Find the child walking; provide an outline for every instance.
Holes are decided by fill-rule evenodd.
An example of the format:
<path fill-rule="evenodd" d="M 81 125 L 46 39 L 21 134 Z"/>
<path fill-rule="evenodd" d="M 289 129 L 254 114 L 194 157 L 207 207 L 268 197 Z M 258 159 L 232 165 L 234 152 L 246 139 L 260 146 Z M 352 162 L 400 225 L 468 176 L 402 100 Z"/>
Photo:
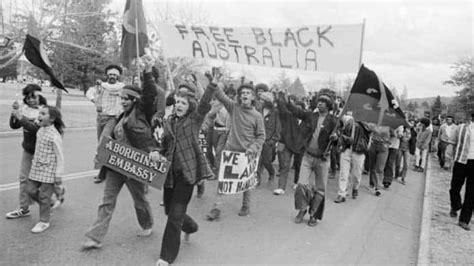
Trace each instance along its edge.
<path fill-rule="evenodd" d="M 40 128 L 37 133 L 37 138 L 33 160 L 31 169 L 27 183 L 27 192 L 31 199 L 40 204 L 40 220 L 31 230 L 32 233 L 40 233 L 49 228 L 50 224 L 49 222 L 51 214 L 51 197 L 54 192 L 55 187 L 55 183 L 61 183 L 61 179 L 64 169 L 64 157 L 63 152 L 62 137 L 64 125 L 60 111 L 56 108 L 51 106 L 43 106 L 39 112 L 38 121 Z"/>

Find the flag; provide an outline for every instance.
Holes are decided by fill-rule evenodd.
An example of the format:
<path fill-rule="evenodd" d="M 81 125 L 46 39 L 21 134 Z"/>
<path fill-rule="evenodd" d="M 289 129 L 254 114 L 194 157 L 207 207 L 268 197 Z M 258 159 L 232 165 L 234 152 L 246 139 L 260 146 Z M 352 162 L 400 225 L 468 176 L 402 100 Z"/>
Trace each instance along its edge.
<path fill-rule="evenodd" d="M 148 42 L 145 17 L 144 14 L 142 2 L 141 0 L 127 0 L 125 7 L 123 18 L 122 32 L 121 49 L 121 62 L 125 67 L 129 67 L 132 60 L 137 57 L 137 46 L 136 39 L 138 34 L 138 56 L 141 56 L 145 54 L 144 49 Z"/>
<path fill-rule="evenodd" d="M 374 72 L 362 65 L 355 81 L 353 85 L 347 102 L 344 108 L 343 114 L 351 112 L 354 120 L 363 122 L 374 123 L 378 125 L 390 126 L 392 128 L 396 128 L 402 125 L 408 125 L 406 121 L 405 116 L 399 105 L 391 92 L 388 88 L 377 76 Z"/>
<path fill-rule="evenodd" d="M 37 27 L 35 19 L 31 15 L 28 24 L 28 32 L 24 43 L 23 50 L 26 58 L 34 65 L 42 69 L 50 78 L 51 83 L 56 87 L 61 89 L 67 92 L 67 91 L 63 85 L 55 76 L 51 67 L 51 63 L 50 63 L 40 38 L 39 37 L 39 31 Z"/>

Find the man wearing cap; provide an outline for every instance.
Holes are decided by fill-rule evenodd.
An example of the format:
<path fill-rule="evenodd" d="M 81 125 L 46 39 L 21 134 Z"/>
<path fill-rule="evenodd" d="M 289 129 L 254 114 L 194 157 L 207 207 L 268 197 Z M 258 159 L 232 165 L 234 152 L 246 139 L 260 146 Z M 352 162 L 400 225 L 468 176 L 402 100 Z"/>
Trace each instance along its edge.
<path fill-rule="evenodd" d="M 303 121 L 302 131 L 303 141 L 306 145 L 306 149 L 302 159 L 300 174 L 297 187 L 295 191 L 295 208 L 299 211 L 295 219 L 295 223 L 301 223 L 309 208 L 310 219 L 307 225 L 312 226 L 317 225 L 317 221 L 322 219 L 324 210 L 327 181 L 329 166 L 329 157 L 328 146 L 331 140 L 336 140 L 337 136 L 333 133 L 336 126 L 336 118 L 328 112 L 333 108 L 333 101 L 331 95 L 323 94 L 317 98 L 317 106 L 318 112 L 306 111 L 296 106 L 291 102 L 287 103 L 287 107 L 295 116 Z"/>
<path fill-rule="evenodd" d="M 88 98 L 96 105 L 97 117 L 97 137 L 99 145 L 100 145 L 102 138 L 106 136 L 110 136 L 114 126 L 115 119 L 122 111 L 122 109 L 120 97 L 122 89 L 125 84 L 119 81 L 120 76 L 122 73 L 122 68 L 117 65 L 108 65 L 105 69 L 107 77 L 107 82 L 103 82 L 100 79 L 96 81 L 96 86 L 89 89 L 90 92 L 87 93 Z M 95 179 L 94 183 L 99 183 L 103 181 L 105 177 L 105 173 L 101 170 L 99 174 Z M 95 167 L 97 170 L 98 166 L 96 163 Z"/>
<path fill-rule="evenodd" d="M 449 191 L 450 195 L 451 208 L 450 215 L 453 218 L 457 216 L 457 211 L 461 209 L 458 225 L 464 229 L 470 231 L 470 223 L 474 207 L 474 137 L 474 113 L 471 113 L 471 120 L 458 126 L 453 133 L 455 146 L 454 163 L 452 175 L 451 186 Z M 465 182 L 465 186 L 464 202 L 461 202 L 461 196 L 460 192 Z"/>

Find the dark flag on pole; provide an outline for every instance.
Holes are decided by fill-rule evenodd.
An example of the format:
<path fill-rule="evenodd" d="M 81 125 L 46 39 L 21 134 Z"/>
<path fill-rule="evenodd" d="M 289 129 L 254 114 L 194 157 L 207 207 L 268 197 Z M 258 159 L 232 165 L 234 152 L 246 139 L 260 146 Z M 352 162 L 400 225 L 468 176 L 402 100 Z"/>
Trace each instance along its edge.
<path fill-rule="evenodd" d="M 50 78 L 51 83 L 56 87 L 61 89 L 67 92 L 67 91 L 63 85 L 55 76 L 51 67 L 51 63 L 50 63 L 40 38 L 39 37 L 39 31 L 37 27 L 36 22 L 31 15 L 28 24 L 28 32 L 24 43 L 23 50 L 26 58 L 34 65 L 42 69 Z"/>
<path fill-rule="evenodd" d="M 147 45 L 148 41 L 145 18 L 143 9 L 142 0 L 127 0 L 125 7 L 123 18 L 122 34 L 121 47 L 121 62 L 125 67 L 129 67 L 132 60 L 137 57 L 137 51 L 139 57 L 145 54 L 145 46 Z M 137 49 L 137 35 L 138 37 L 138 52 Z"/>
<path fill-rule="evenodd" d="M 352 112 L 352 115 L 356 121 L 374 123 L 378 125 L 390 126 L 391 128 L 395 128 L 401 125 L 408 125 L 404 114 L 393 95 L 387 87 L 377 76 L 374 72 L 362 65 L 355 81 L 353 85 L 347 102 L 342 113 Z"/>

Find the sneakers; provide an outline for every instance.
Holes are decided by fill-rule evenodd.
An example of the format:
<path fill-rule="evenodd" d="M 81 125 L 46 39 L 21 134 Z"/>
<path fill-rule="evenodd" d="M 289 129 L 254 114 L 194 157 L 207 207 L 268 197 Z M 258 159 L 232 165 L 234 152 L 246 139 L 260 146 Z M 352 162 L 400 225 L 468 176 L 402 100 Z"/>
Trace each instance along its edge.
<path fill-rule="evenodd" d="M 220 214 L 221 212 L 219 208 L 214 208 L 209 212 L 210 213 L 206 215 L 206 217 L 208 221 L 212 221 L 216 220 L 220 218 Z"/>
<path fill-rule="evenodd" d="M 240 216 L 248 216 L 249 214 L 249 207 L 247 206 L 242 206 L 238 214 Z"/>
<path fill-rule="evenodd" d="M 346 201 L 345 197 L 343 197 L 339 195 L 338 195 L 335 201 L 333 202 L 338 203 L 342 203 Z"/>
<path fill-rule="evenodd" d="M 150 229 L 144 229 L 138 232 L 137 235 L 139 237 L 147 237 L 151 235 L 152 233 L 152 228 L 148 228 Z"/>
<path fill-rule="evenodd" d="M 302 222 L 304 217 L 307 211 L 305 210 L 300 210 L 295 218 L 294 222 L 297 224 L 303 223 Z"/>
<path fill-rule="evenodd" d="M 358 190 L 357 189 L 353 189 L 352 192 L 352 198 L 355 199 L 358 197 Z"/>
<path fill-rule="evenodd" d="M 169 264 L 168 262 L 161 259 L 160 259 L 156 262 L 156 266 L 168 266 Z"/>
<path fill-rule="evenodd" d="M 6 214 L 6 218 L 9 219 L 14 219 L 23 217 L 28 216 L 30 211 L 28 209 L 18 208 L 19 209 L 10 212 Z"/>
<path fill-rule="evenodd" d="M 453 210 L 451 210 L 450 213 L 450 217 L 455 218 L 457 217 L 457 211 Z"/>
<path fill-rule="evenodd" d="M 276 189 L 273 191 L 274 196 L 275 195 L 281 195 L 285 194 L 285 190 L 284 190 L 280 188 Z"/>
<path fill-rule="evenodd" d="M 94 183 L 98 184 L 103 182 L 104 180 L 99 178 L 99 176 L 95 176 L 97 177 L 94 177 Z"/>
<path fill-rule="evenodd" d="M 96 241 L 92 239 L 90 239 L 86 241 L 82 244 L 82 250 L 85 251 L 93 249 L 98 249 L 102 247 L 102 245 L 101 243 Z"/>
<path fill-rule="evenodd" d="M 51 203 L 50 206 L 51 209 L 55 209 L 59 207 L 60 205 L 61 207 L 62 202 L 59 200 L 55 200 L 54 203 Z"/>
<path fill-rule="evenodd" d="M 458 225 L 465 230 L 469 231 L 471 230 L 469 224 L 463 222 L 459 222 Z"/>
<path fill-rule="evenodd" d="M 44 231 L 49 228 L 50 224 L 51 223 L 38 222 L 31 230 L 32 233 L 40 233 Z"/>
<path fill-rule="evenodd" d="M 312 226 L 311 227 L 318 225 L 316 224 L 318 223 L 316 218 L 314 217 L 310 217 L 310 220 L 308 222 L 308 226 Z"/>

